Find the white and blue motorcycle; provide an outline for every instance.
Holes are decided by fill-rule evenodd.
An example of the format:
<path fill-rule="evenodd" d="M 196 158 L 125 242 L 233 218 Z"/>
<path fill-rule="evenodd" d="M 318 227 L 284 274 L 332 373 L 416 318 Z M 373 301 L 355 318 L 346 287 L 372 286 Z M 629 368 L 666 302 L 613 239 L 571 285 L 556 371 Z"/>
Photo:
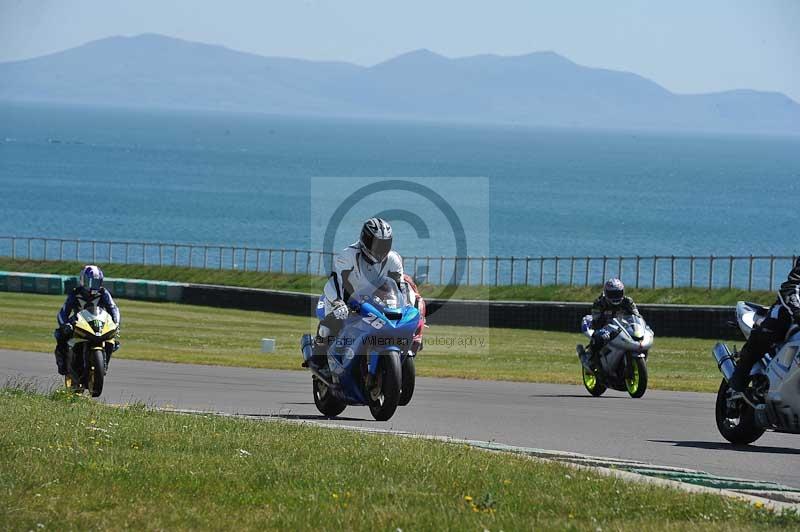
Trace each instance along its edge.
<path fill-rule="evenodd" d="M 392 279 L 388 278 L 371 294 L 355 294 L 349 302 L 350 314 L 336 338 L 327 350 L 327 367 L 319 368 L 312 363 L 313 339 L 309 333 L 302 336 L 301 349 L 306 367 L 311 371 L 315 405 L 322 414 L 329 417 L 337 416 L 349 405 L 367 405 L 376 421 L 385 421 L 391 418 L 398 406 L 405 406 L 410 402 L 415 386 L 414 352 L 411 346 L 423 323 L 419 310 L 409 302 L 407 295 Z M 317 318 L 324 319 L 324 304 L 321 297 L 317 310 Z"/>
<path fill-rule="evenodd" d="M 729 392 L 728 382 L 733 375 L 738 359 L 738 352 L 733 352 L 723 343 L 717 343 L 712 352 L 723 378 L 716 398 L 716 421 L 719 432 L 728 441 L 735 444 L 748 444 L 757 440 L 767 430 L 800 434 L 800 327 L 795 325 L 790 328 L 783 342 L 778 343 L 755 364 L 750 374 L 750 383 L 745 393 L 733 395 Z M 745 338 L 749 338 L 753 328 L 767 317 L 770 308 L 747 302 L 737 302 L 736 312 L 738 325 Z"/>

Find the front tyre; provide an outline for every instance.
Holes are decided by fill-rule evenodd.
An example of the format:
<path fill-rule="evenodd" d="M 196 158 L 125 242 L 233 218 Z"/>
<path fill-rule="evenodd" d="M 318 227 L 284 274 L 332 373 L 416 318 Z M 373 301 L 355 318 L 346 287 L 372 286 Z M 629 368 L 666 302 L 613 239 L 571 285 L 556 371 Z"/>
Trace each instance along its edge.
<path fill-rule="evenodd" d="M 333 395 L 327 385 L 322 382 L 316 376 L 312 376 L 312 381 L 313 395 L 315 404 L 320 413 L 327 417 L 335 417 L 342 413 L 346 407 L 345 403 Z"/>
<path fill-rule="evenodd" d="M 729 387 L 727 381 L 723 378 L 717 395 L 715 413 L 717 427 L 721 435 L 728 441 L 734 444 L 749 444 L 757 440 L 766 430 L 758 426 L 755 420 L 755 412 L 752 407 L 743 400 L 739 399 L 736 411 L 729 412 L 727 404 L 728 391 Z M 735 415 L 739 417 L 728 417 Z"/>
<path fill-rule="evenodd" d="M 93 349 L 88 357 L 87 380 L 87 387 L 92 397 L 99 397 L 103 390 L 105 371 L 105 355 L 103 349 Z"/>
<path fill-rule="evenodd" d="M 606 391 L 607 387 L 600 383 L 595 373 L 582 366 L 582 377 L 583 383 L 586 389 L 592 396 L 599 397 Z"/>
<path fill-rule="evenodd" d="M 415 358 L 408 355 L 404 361 L 403 360 L 401 371 L 402 375 L 400 399 L 398 405 L 400 406 L 404 406 L 408 405 L 412 398 L 415 387 Z"/>
<path fill-rule="evenodd" d="M 632 358 L 632 366 L 629 374 L 625 379 L 626 388 L 629 394 L 633 398 L 641 398 L 644 394 L 646 390 L 648 381 L 648 373 L 645 358 Z"/>
<path fill-rule="evenodd" d="M 369 407 L 372 415 L 378 421 L 385 421 L 391 418 L 398 406 L 401 393 L 401 386 L 402 372 L 399 353 L 391 351 L 380 354 L 376 377 L 378 386 L 374 393 L 370 393 L 369 402 Z"/>

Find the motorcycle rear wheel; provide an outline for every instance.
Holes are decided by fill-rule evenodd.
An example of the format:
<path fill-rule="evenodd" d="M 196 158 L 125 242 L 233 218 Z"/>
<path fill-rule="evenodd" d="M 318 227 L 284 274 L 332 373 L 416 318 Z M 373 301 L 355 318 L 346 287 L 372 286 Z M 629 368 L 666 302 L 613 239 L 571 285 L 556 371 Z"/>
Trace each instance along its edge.
<path fill-rule="evenodd" d="M 722 379 L 717 395 L 715 413 L 717 428 L 721 435 L 729 442 L 742 445 L 752 443 L 761 437 L 766 430 L 758 426 L 755 420 L 755 412 L 751 406 L 742 400 L 740 400 L 739 415 L 738 422 L 734 423 L 732 418 L 727 418 L 727 398 L 729 386 L 726 380 Z"/>
<path fill-rule="evenodd" d="M 333 395 L 325 384 L 316 377 L 312 375 L 312 389 L 315 404 L 320 413 L 327 417 L 335 417 L 342 413 L 346 407 L 345 403 Z"/>
<path fill-rule="evenodd" d="M 595 373 L 588 370 L 582 366 L 582 378 L 584 386 L 589 393 L 593 396 L 598 397 L 605 393 L 607 387 L 599 382 Z"/>
<path fill-rule="evenodd" d="M 402 374 L 401 392 L 398 405 L 400 406 L 404 406 L 408 405 L 412 398 L 415 387 L 415 358 L 408 355 L 404 361 L 403 361 L 401 370 Z"/>
<path fill-rule="evenodd" d="M 380 380 L 380 397 L 373 399 L 370 396 L 370 402 L 369 407 L 372 415 L 378 421 L 385 421 L 391 418 L 395 412 L 398 405 L 401 393 L 401 385 L 402 373 L 399 353 L 390 351 L 382 353 L 379 359 L 378 368 L 376 377 Z"/>

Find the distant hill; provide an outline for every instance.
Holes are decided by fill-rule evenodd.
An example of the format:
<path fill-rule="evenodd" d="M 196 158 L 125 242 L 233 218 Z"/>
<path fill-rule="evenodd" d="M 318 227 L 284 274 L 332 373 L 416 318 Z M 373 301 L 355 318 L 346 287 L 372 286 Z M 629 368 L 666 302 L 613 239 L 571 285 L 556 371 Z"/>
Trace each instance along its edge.
<path fill-rule="evenodd" d="M 774 133 L 800 133 L 800 105 L 780 93 L 740 90 L 698 95 L 678 95 L 637 74 L 580 66 L 551 51 L 510 57 L 486 55 L 450 59 L 426 50 L 413 51 L 368 68 L 342 62 L 321 62 L 262 56 L 146 33 L 135 37 L 110 37 L 68 50 L 24 61 L 0 63 L 0 100 L 258 112 L 264 113 L 393 118 L 578 127 Z"/>

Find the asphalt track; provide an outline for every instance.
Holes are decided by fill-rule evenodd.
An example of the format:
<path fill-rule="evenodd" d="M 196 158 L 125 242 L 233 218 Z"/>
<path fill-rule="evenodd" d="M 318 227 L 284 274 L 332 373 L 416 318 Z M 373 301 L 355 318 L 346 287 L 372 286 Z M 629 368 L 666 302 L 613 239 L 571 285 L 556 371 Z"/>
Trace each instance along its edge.
<path fill-rule="evenodd" d="M 400 408 L 390 422 L 374 422 L 366 407 L 348 407 L 335 423 L 479 440 L 641 461 L 646 463 L 695 469 L 718 475 L 773 482 L 800 488 L 800 435 L 767 433 L 754 446 L 733 447 L 718 435 L 714 422 L 714 394 L 649 390 L 643 399 L 632 399 L 622 393 L 610 391 L 600 398 L 591 398 L 581 386 L 420 378 L 411 405 Z M 113 360 L 102 399 L 112 404 L 140 401 L 150 405 L 309 420 L 323 420 L 312 402 L 310 373 L 303 372 Z M 43 390 L 58 382 L 52 355 L 0 350 L 0 379 L 33 379 Z"/>

